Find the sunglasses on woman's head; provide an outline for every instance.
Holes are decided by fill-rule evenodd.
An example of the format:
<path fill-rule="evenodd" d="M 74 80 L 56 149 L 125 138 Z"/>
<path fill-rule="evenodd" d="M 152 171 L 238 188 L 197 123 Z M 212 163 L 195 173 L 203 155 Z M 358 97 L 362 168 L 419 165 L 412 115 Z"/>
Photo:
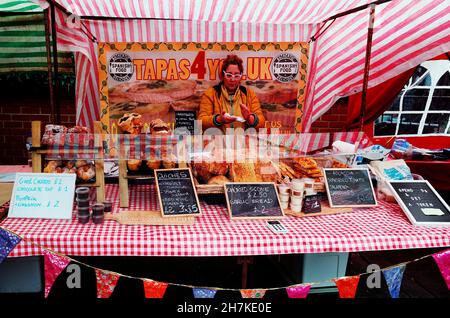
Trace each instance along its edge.
<path fill-rule="evenodd" d="M 242 76 L 242 74 L 234 74 L 223 71 L 224 74 L 227 79 L 240 79 Z"/>

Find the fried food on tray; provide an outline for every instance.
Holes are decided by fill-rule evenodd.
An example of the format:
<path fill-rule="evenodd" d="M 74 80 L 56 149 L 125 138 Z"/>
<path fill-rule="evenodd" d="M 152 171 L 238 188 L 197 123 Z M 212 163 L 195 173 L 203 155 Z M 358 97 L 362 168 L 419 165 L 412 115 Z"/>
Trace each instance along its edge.
<path fill-rule="evenodd" d="M 231 175 L 234 182 L 257 182 L 257 176 L 256 176 L 254 163 L 250 162 L 245 162 L 241 163 L 233 163 L 231 166 Z"/>

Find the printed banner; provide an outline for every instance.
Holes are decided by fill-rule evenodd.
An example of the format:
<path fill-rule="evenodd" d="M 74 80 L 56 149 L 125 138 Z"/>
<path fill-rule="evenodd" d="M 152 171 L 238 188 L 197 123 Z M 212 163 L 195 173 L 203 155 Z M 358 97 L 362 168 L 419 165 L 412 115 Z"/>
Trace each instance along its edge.
<path fill-rule="evenodd" d="M 266 128 L 278 128 L 282 132 L 300 131 L 306 90 L 306 74 L 308 59 L 308 43 L 293 43 L 99 43 L 99 74 L 101 109 L 101 117 L 104 130 L 113 134 L 118 132 L 117 121 L 126 113 L 137 113 L 142 115 L 142 120 L 146 123 L 158 118 L 168 123 L 173 127 L 175 120 L 175 112 L 188 111 L 198 112 L 201 96 L 206 89 L 219 83 L 219 75 L 222 61 L 228 54 L 236 54 L 243 60 L 244 70 L 240 84 L 253 90 L 260 101 L 266 121 Z"/>

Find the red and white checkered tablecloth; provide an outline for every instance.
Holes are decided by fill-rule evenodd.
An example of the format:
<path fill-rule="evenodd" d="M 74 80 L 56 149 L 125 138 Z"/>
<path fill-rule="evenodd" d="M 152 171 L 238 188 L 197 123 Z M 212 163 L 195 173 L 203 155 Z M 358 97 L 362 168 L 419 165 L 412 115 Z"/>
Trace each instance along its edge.
<path fill-rule="evenodd" d="M 21 219 L 5 219 L 0 225 L 17 233 L 27 240 L 66 255 L 95 256 L 220 256 L 261 255 L 303 253 L 343 252 L 442 247 L 450 246 L 450 228 L 430 228 L 413 226 L 406 217 L 398 205 L 380 202 L 378 207 L 356 209 L 352 212 L 332 215 L 300 218 L 288 216 L 281 220 L 290 233 L 282 234 L 274 234 L 267 228 L 264 220 L 232 221 L 228 218 L 226 205 L 209 205 L 202 202 L 202 216 L 197 218 L 194 225 L 186 226 L 176 226 L 122 225 L 114 221 L 107 221 L 98 225 L 92 223 L 78 224 L 74 213 L 71 220 Z M 130 195 L 131 205 L 129 209 L 158 209 L 157 195 L 153 186 L 145 185 L 130 186 Z M 40 249 L 27 242 L 20 242 L 9 256 L 28 256 L 41 254 Z M 106 185 L 107 196 L 115 201 L 114 211 L 118 211 L 118 185 Z"/>

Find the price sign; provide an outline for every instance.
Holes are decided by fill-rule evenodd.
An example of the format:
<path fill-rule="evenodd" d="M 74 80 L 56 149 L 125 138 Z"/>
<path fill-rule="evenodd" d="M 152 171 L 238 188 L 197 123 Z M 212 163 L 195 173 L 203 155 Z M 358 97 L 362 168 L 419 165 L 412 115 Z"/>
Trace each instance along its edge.
<path fill-rule="evenodd" d="M 390 181 L 389 185 L 397 201 L 402 208 L 408 218 L 414 225 L 423 226 L 450 226 L 450 208 L 442 198 L 431 185 L 427 180 L 412 180 L 410 181 Z"/>
<path fill-rule="evenodd" d="M 324 174 L 330 207 L 364 207 L 375 206 L 377 205 L 376 198 L 371 180 L 367 169 L 324 169 Z"/>
<path fill-rule="evenodd" d="M 37 173 L 17 173 L 15 180 L 8 217 L 17 218 L 36 218 L 59 219 L 71 219 L 73 207 L 75 188 L 76 174 L 59 174 Z"/>
<path fill-rule="evenodd" d="M 162 215 L 167 217 L 174 216 L 180 216 L 184 215 L 197 216 L 201 215 L 200 205 L 198 199 L 195 189 L 192 177 L 191 170 L 187 168 L 183 169 L 155 169 L 155 177 L 159 199 Z"/>
<path fill-rule="evenodd" d="M 195 129 L 196 111 L 176 111 L 175 114 L 175 129 L 183 129 L 187 131 L 190 135 L 194 135 L 195 133 Z"/>
<path fill-rule="evenodd" d="M 225 191 L 229 214 L 232 219 L 276 219 L 284 216 L 283 210 L 281 209 L 275 183 L 265 182 L 257 183 L 229 183 L 225 184 Z"/>

